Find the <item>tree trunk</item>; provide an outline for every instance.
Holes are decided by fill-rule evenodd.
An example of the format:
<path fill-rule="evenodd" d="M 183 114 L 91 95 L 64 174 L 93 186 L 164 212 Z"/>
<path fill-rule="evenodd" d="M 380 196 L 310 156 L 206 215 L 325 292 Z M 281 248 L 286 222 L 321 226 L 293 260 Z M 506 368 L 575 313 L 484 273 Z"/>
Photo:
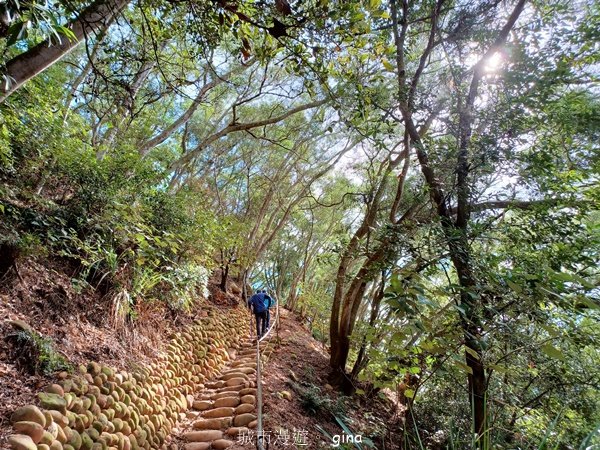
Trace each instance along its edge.
<path fill-rule="evenodd" d="M 484 448 L 484 444 L 487 434 L 487 414 L 486 407 L 487 387 L 485 371 L 482 361 L 483 356 L 480 342 L 482 330 L 480 313 L 476 310 L 478 306 L 476 281 L 472 269 L 466 229 L 450 227 L 445 230 L 446 237 L 449 243 L 450 256 L 458 276 L 461 290 L 460 297 L 460 306 L 465 311 L 461 313 L 461 326 L 463 330 L 465 350 L 465 359 L 469 372 L 467 378 L 473 419 L 474 431 L 479 439 L 478 444 L 480 448 Z"/>
<path fill-rule="evenodd" d="M 228 263 L 223 266 L 222 268 L 222 275 L 220 284 L 220 288 L 223 292 L 227 293 L 227 285 L 228 277 L 230 269 L 230 264 Z"/>
<path fill-rule="evenodd" d="M 247 305 L 248 299 L 247 281 L 248 273 L 248 269 L 244 267 L 243 271 L 242 282 L 242 294 L 244 302 L 244 305 Z"/>
<path fill-rule="evenodd" d="M 75 36 L 75 40 L 71 41 L 64 36 L 59 44 L 54 44 L 48 39 L 8 61 L 4 67 L 3 74 L 8 81 L 3 83 L 0 89 L 0 103 L 4 102 L 6 98 L 22 86 L 26 82 L 58 61 L 83 42 L 93 32 L 102 28 L 129 3 L 129 0 L 97 0 L 88 7 L 73 21 L 68 25 Z"/>
<path fill-rule="evenodd" d="M 482 330 L 480 313 L 477 311 L 478 301 L 477 285 L 473 270 L 468 239 L 468 227 L 470 210 L 469 177 L 469 151 L 472 121 L 474 116 L 474 104 L 478 94 L 479 83 L 484 73 L 483 68 L 488 57 L 500 49 L 523 10 L 526 0 L 519 0 L 494 42 L 476 64 L 473 70 L 473 75 L 465 103 L 458 105 L 459 117 L 458 132 L 459 148 L 456 166 L 457 218 L 453 221 L 452 212 L 447 203 L 447 196 L 430 162 L 422 137 L 413 120 L 413 101 L 419 78 L 435 44 L 440 7 L 443 0 L 438 0 L 431 16 L 431 27 L 427 46 L 421 55 L 419 68 L 409 82 L 406 78 L 404 39 L 408 28 L 408 2 L 402 2 L 402 15 L 399 20 L 396 1 L 391 1 L 391 13 L 396 56 L 399 108 L 403 117 L 405 129 L 413 143 L 422 174 L 429 189 L 431 199 L 437 210 L 437 214 L 448 246 L 451 259 L 459 279 L 460 290 L 461 326 L 464 338 L 466 364 L 469 370 L 467 379 L 473 416 L 474 431 L 477 436 L 477 448 L 486 448 L 487 444 L 486 378 L 482 360 L 480 340 Z"/>
<path fill-rule="evenodd" d="M 66 125 L 68 116 L 70 112 L 71 105 L 77 94 L 80 85 L 84 82 L 86 78 L 92 71 L 97 54 L 107 34 L 108 30 L 114 21 L 116 17 L 114 14 L 110 19 L 108 19 L 103 27 L 99 30 L 98 35 L 91 52 L 89 52 L 89 48 L 87 48 L 87 61 L 82 70 L 73 82 L 66 97 L 65 104 L 65 109 L 63 119 L 64 124 Z"/>
<path fill-rule="evenodd" d="M 345 377 L 345 361 L 344 354 L 348 355 L 344 347 L 349 346 L 349 343 L 342 343 L 342 316 L 346 307 L 345 295 L 346 275 L 351 264 L 355 259 L 355 254 L 362 239 L 367 235 L 372 224 L 375 221 L 381 198 L 387 184 L 387 175 L 390 171 L 386 169 L 385 174 L 373 196 L 373 200 L 370 204 L 361 225 L 356 231 L 345 250 L 341 258 L 336 275 L 336 283 L 333 301 L 330 323 L 330 333 L 331 353 L 330 366 L 332 370 L 331 381 L 334 383 L 342 379 L 339 373 L 341 371 Z"/>
<path fill-rule="evenodd" d="M 350 348 L 350 339 L 359 306 L 367 283 L 372 276 L 370 272 L 374 264 L 382 259 L 385 254 L 386 245 L 382 243 L 375 253 L 365 262 L 353 280 L 347 291 L 345 290 L 347 273 L 356 256 L 355 254 L 363 238 L 368 235 L 370 230 L 376 219 L 384 192 L 388 183 L 388 176 L 397 163 L 390 162 L 382 171 L 380 181 L 373 194 L 373 199 L 367 206 L 367 211 L 360 226 L 352 237 L 342 256 L 338 268 L 330 322 L 330 334 L 331 350 L 330 365 L 331 369 L 330 378 L 331 383 L 346 392 L 351 392 L 353 388 L 350 377 L 346 374 L 346 364 Z"/>
<path fill-rule="evenodd" d="M 290 311 L 294 312 L 294 311 L 296 304 L 298 295 L 297 294 L 297 288 L 299 280 L 299 276 L 295 276 L 292 281 L 288 296 L 286 303 L 287 306 Z"/>
<path fill-rule="evenodd" d="M 382 279 L 378 289 L 376 290 L 372 300 L 371 311 L 369 321 L 369 326 L 374 327 L 376 321 L 377 321 L 379 314 L 381 302 L 384 296 L 385 290 L 385 270 L 382 273 Z M 366 337 L 363 337 L 356 361 L 351 372 L 351 378 L 354 382 L 360 373 L 366 366 L 368 361 L 367 352 L 367 342 Z"/>
<path fill-rule="evenodd" d="M 358 311 L 364 296 L 367 284 L 373 277 L 373 268 L 384 259 L 389 241 L 384 240 L 374 253 L 365 261 L 353 280 L 344 297 L 340 313 L 338 328 L 336 335 L 337 342 L 335 348 L 332 344 L 332 350 L 330 363 L 331 369 L 330 381 L 341 388 L 345 392 L 350 394 L 353 390 L 352 378 L 346 373 L 346 365 L 350 349 L 350 340 L 356 321 Z"/>

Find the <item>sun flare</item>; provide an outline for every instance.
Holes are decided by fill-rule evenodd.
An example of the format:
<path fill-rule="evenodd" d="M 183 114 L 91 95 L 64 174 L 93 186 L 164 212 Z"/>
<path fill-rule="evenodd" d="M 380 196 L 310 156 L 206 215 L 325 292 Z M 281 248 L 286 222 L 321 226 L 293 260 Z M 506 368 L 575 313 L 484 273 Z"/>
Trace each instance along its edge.
<path fill-rule="evenodd" d="M 484 67 L 485 72 L 495 72 L 499 70 L 503 62 L 503 57 L 501 53 L 500 52 L 496 52 L 491 55 L 491 56 L 487 58 L 485 62 Z"/>

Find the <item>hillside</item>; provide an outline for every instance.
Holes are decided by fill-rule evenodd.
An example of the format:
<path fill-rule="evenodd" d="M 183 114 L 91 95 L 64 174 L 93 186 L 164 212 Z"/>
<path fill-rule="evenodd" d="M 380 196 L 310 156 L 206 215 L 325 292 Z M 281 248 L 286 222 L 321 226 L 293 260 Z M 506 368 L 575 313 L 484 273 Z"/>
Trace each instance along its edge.
<path fill-rule="evenodd" d="M 600 440 L 600 1 L 559 0 L 217 0 L 0 0 L 0 328 L 0 436 L 18 450 L 143 450 L 229 448 L 238 428 L 260 428 L 260 406 L 264 406 L 264 426 L 280 440 L 310 438 L 312 448 L 431 450 L 591 450 Z M 249 323 L 265 324 L 277 304 L 282 313 L 280 330 L 265 343 L 264 405 L 259 400 Z"/>
<path fill-rule="evenodd" d="M 138 366 L 149 364 L 165 351 L 170 335 L 191 325 L 196 318 L 205 316 L 208 307 L 231 308 L 240 300 L 232 294 L 226 296 L 211 284 L 212 296 L 196 303 L 194 309 L 184 313 L 166 308 L 162 304 L 147 305 L 143 310 L 139 308 L 135 324 L 120 324 L 110 315 L 111 305 L 109 300 L 91 288 L 80 292 L 75 290 L 68 274 L 69 266 L 65 261 L 41 259 L 25 261 L 19 268 L 19 275 L 6 276 L 0 292 L 0 316 L 4 317 L 0 324 L 0 331 L 5 344 L 0 355 L 0 439 L 6 449 L 6 437 L 15 432 L 11 428 L 10 417 L 17 408 L 36 401 L 36 394 L 46 386 L 62 379 L 69 373 L 77 373 L 79 366 L 94 362 L 119 370 L 130 370 Z M 15 337 L 25 330 L 20 339 Z"/>
<path fill-rule="evenodd" d="M 21 448 L 7 446 L 7 437 L 16 433 L 11 426 L 11 417 L 15 411 L 29 404 L 40 404 L 37 395 L 51 385 L 66 386 L 65 382 L 82 370 L 96 364 L 124 374 L 143 366 L 151 366 L 161 360 L 170 348 L 170 337 L 192 326 L 197 319 L 211 314 L 222 315 L 228 308 L 239 309 L 240 298 L 230 294 L 226 297 L 213 285 L 209 299 L 199 302 L 193 310 L 178 315 L 157 306 L 138 319 L 137 326 L 128 330 L 114 328 L 109 317 L 98 313 L 97 308 L 104 308 L 100 300 L 86 293 L 75 293 L 57 264 L 52 269 L 37 261 L 29 261 L 8 284 L 3 294 L 1 332 L 7 344 L 2 355 L 0 442 L 3 448 Z M 319 430 L 319 426 L 332 435 L 344 436 L 344 431 L 335 418 L 340 419 L 367 443 L 371 439 L 378 448 L 385 448 L 384 441 L 393 443 L 395 427 L 400 420 L 392 401 L 384 397 L 362 401 L 341 396 L 327 383 L 328 355 L 323 345 L 314 339 L 293 313 L 280 308 L 280 323 L 261 350 L 265 356 L 263 369 L 264 429 L 274 445 L 270 448 L 281 448 L 293 442 L 307 443 L 308 448 L 325 448 L 333 442 Z M 167 449 L 191 449 L 187 435 L 193 435 L 206 410 L 196 404 L 211 398 L 220 382 L 219 374 L 207 379 L 192 392 L 194 404 L 189 403 L 166 441 Z M 255 347 L 245 334 L 249 327 L 244 326 L 240 338 L 227 349 L 230 361 L 221 370 L 221 374 L 239 373 L 244 366 L 239 362 L 249 361 L 246 379 L 251 382 L 246 393 L 255 393 Z M 256 437 L 251 427 L 246 434 L 226 434 L 226 428 L 221 432 L 234 448 L 256 448 L 249 442 Z M 37 336 L 49 345 L 40 348 L 46 353 L 36 353 L 33 344 L 10 338 L 19 332 Z M 231 302 L 235 297 L 235 304 L 215 305 L 216 300 Z M 219 337 L 209 330 L 206 335 L 209 341 Z M 242 313 L 246 320 L 250 319 L 249 313 Z M 256 413 L 250 406 L 247 412 Z"/>

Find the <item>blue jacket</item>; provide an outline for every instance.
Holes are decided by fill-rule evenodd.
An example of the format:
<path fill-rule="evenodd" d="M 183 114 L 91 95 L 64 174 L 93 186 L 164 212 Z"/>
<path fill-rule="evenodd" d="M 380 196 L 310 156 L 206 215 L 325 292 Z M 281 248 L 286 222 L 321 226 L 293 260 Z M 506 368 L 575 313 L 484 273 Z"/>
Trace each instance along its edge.
<path fill-rule="evenodd" d="M 268 309 L 275 305 L 276 303 L 275 299 L 267 294 L 263 294 L 264 296 L 264 300 L 265 308 Z"/>
<path fill-rule="evenodd" d="M 252 295 L 248 302 L 248 306 L 253 308 L 254 312 L 257 313 L 261 313 L 265 311 L 266 311 L 265 302 L 265 294 L 261 293 L 257 293 L 253 295 Z"/>

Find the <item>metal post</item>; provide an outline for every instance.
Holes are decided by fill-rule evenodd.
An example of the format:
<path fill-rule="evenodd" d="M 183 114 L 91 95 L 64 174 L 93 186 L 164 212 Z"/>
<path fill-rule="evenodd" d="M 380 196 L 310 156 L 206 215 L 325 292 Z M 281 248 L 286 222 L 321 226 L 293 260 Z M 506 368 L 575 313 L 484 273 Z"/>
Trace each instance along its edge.
<path fill-rule="evenodd" d="M 257 450 L 265 450 L 264 439 L 264 434 L 262 416 L 262 390 L 261 367 L 262 361 L 260 351 L 260 343 L 268 336 L 279 321 L 279 304 L 277 301 L 276 306 L 276 315 L 275 319 L 271 324 L 269 328 L 263 336 L 259 339 L 257 339 L 256 345 L 257 369 L 256 373 L 257 395 Z"/>
<path fill-rule="evenodd" d="M 257 450 L 264 450 L 264 441 L 263 443 L 264 435 L 262 419 L 262 392 L 261 369 L 260 344 L 260 340 L 257 340 L 257 403 Z"/>

